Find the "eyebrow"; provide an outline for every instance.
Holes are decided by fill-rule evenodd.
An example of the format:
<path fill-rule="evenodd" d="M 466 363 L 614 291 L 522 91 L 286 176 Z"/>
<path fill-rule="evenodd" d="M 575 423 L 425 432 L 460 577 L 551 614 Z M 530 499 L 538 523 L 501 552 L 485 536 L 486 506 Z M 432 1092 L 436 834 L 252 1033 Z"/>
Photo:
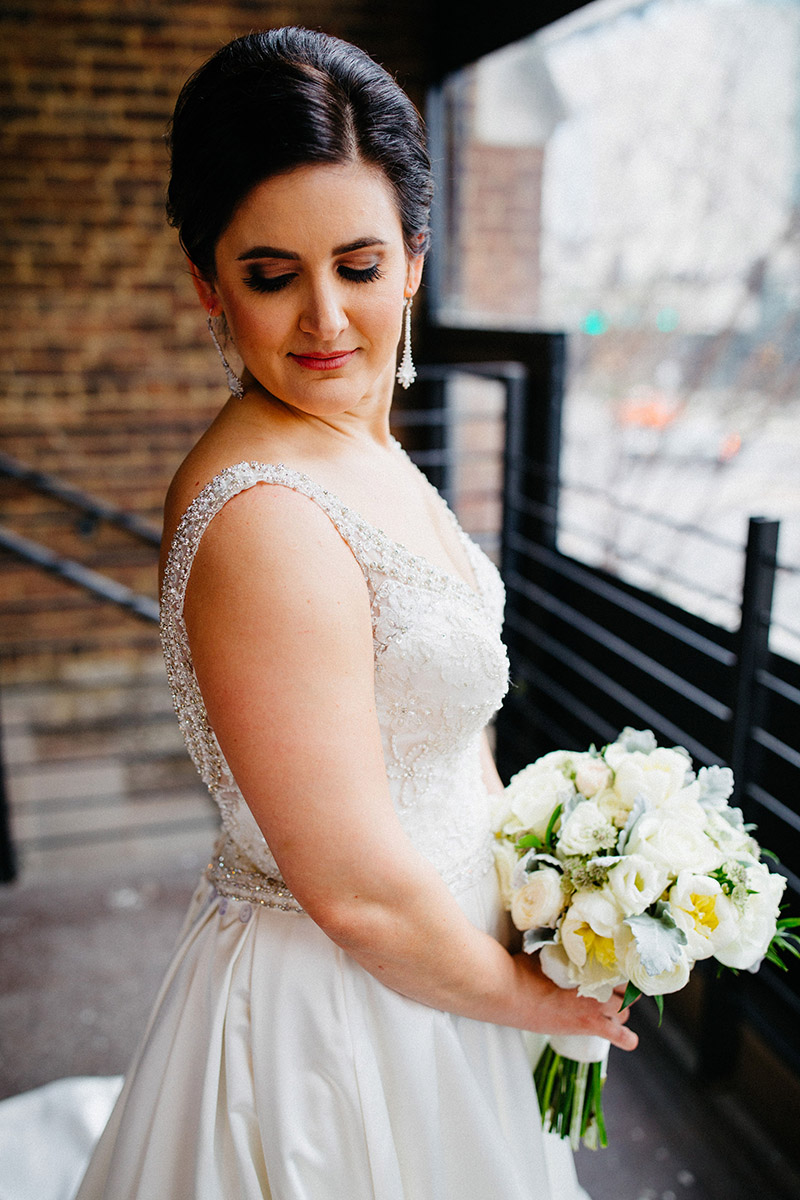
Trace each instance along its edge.
<path fill-rule="evenodd" d="M 291 251 L 268 246 L 255 246 L 237 256 L 237 261 L 248 261 L 256 259 L 300 260 L 300 255 Z M 384 240 L 373 237 L 365 237 L 334 248 L 332 256 L 337 256 L 366 248 L 386 245 Z"/>

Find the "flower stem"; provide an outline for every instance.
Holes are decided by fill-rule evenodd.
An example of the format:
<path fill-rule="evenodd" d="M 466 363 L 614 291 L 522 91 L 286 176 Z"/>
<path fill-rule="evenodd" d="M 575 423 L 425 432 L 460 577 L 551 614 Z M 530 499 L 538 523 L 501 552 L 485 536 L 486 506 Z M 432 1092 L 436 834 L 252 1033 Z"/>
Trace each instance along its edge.
<path fill-rule="evenodd" d="M 549 1044 L 541 1056 L 534 1072 L 534 1079 L 542 1117 L 543 1128 L 569 1139 L 575 1150 L 583 1139 L 588 1148 L 606 1147 L 608 1143 L 602 1108 L 602 1093 L 604 1081 L 603 1063 L 580 1063 L 557 1054 Z"/>

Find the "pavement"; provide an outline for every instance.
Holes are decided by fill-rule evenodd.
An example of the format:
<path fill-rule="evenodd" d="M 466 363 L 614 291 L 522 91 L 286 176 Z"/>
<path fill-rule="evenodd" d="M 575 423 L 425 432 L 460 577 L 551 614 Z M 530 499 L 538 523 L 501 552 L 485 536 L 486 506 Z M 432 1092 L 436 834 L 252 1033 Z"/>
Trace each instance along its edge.
<path fill-rule="evenodd" d="M 179 866 L 168 869 L 158 860 L 147 870 L 138 862 L 78 878 L 35 879 L 6 886 L 0 890 L 0 1096 L 9 1096 L 63 1076 L 122 1074 L 134 1050 L 176 938 L 203 861 L 198 854 L 183 856 Z M 643 1008 L 632 1018 L 642 1042 L 634 1054 L 612 1051 L 605 1099 L 610 1148 L 598 1151 L 581 1150 L 577 1155 L 578 1174 L 593 1200 L 799 1200 L 800 1175 L 751 1119 L 740 1112 L 727 1094 L 700 1086 L 685 1068 L 685 1055 L 677 1029 L 656 1030 L 652 1013 Z"/>

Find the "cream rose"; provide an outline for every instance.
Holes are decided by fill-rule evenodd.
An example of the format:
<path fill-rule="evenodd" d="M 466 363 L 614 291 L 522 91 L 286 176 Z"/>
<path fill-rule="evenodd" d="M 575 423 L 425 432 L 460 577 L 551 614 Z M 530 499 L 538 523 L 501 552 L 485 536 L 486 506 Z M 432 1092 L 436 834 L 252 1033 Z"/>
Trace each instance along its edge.
<path fill-rule="evenodd" d="M 592 800 L 586 800 L 578 803 L 561 827 L 558 838 L 558 851 L 560 855 L 567 857 L 593 854 L 602 849 L 612 849 L 616 844 L 619 832 Z"/>
<path fill-rule="evenodd" d="M 613 774 L 603 759 L 589 755 L 585 755 L 575 762 L 575 785 L 577 789 L 584 797 L 591 798 L 609 786 L 613 778 Z"/>
<path fill-rule="evenodd" d="M 564 906 L 565 898 L 562 886 L 562 874 L 553 867 L 544 866 L 531 873 L 528 882 L 513 894 L 511 906 L 512 921 L 517 929 L 521 931 L 543 927 L 554 928 Z"/>
<path fill-rule="evenodd" d="M 550 817 L 559 804 L 565 803 L 575 792 L 573 785 L 559 770 L 551 767 L 542 768 L 541 763 L 535 763 L 525 768 L 512 778 L 504 793 L 508 814 L 502 826 L 503 831 L 509 834 L 530 830 L 542 839 L 545 835 Z"/>

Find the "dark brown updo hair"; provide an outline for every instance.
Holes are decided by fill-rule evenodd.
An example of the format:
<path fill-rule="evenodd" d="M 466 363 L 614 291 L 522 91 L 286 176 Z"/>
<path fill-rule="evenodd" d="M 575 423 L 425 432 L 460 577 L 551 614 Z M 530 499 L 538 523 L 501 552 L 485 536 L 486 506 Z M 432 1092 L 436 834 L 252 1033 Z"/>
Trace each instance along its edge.
<path fill-rule="evenodd" d="M 380 168 L 393 186 L 407 250 L 414 255 L 424 251 L 428 245 L 432 179 L 421 116 L 395 80 L 361 49 L 331 36 L 293 26 L 238 37 L 218 51 L 185 83 L 178 98 L 168 137 L 171 154 L 171 175 L 167 199 L 167 215 L 192 263 L 209 279 L 215 275 L 215 247 L 240 202 L 261 181 L 305 165 L 362 161 Z"/>

